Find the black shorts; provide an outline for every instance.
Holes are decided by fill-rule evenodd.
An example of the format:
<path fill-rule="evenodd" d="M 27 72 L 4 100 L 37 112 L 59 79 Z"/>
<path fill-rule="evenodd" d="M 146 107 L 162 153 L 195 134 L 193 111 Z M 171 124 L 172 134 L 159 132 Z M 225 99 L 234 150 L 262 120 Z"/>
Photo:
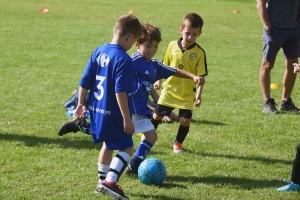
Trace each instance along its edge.
<path fill-rule="evenodd" d="M 158 104 L 157 104 L 155 108 L 155 109 L 154 113 L 159 116 L 163 116 L 165 115 L 169 116 L 170 114 L 175 108 L 170 107 Z M 190 119 L 192 118 L 192 114 L 193 114 L 192 110 L 180 109 L 179 110 L 179 114 L 178 116 L 183 118 Z"/>

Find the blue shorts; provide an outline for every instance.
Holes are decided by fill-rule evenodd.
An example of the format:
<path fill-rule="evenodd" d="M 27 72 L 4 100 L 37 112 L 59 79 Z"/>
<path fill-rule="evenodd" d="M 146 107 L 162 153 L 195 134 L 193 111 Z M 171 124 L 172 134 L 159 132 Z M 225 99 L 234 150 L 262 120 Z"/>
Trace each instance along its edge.
<path fill-rule="evenodd" d="M 296 59 L 299 57 L 300 53 L 300 26 L 299 26 L 295 28 L 280 28 L 272 26 L 271 30 L 269 34 L 268 35 L 266 31 L 264 28 L 263 35 L 263 58 L 266 60 L 271 61 L 275 61 L 278 52 L 282 47 L 285 58 L 286 59 Z"/>
<path fill-rule="evenodd" d="M 108 140 L 104 141 L 106 145 L 107 150 L 123 150 L 128 148 L 133 147 L 133 142 L 132 135 L 128 134 L 129 135 L 119 140 Z M 91 136 L 93 137 L 94 143 L 98 143 L 100 142 L 96 139 L 94 134 Z"/>

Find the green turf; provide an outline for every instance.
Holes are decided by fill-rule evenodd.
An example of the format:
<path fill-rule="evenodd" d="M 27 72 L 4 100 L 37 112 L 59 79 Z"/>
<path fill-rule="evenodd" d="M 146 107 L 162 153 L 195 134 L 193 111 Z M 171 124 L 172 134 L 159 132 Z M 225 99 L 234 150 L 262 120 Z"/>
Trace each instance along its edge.
<path fill-rule="evenodd" d="M 270 115 L 262 113 L 263 100 L 258 77 L 262 55 L 262 25 L 256 7 L 255 0 L 173 0 L 129 1 L 99 0 L 63 0 L 30 0 L 22 1 L 0 0 L 0 99 L 0 199 L 10 200 L 19 199 L 110 199 L 100 194 L 93 194 L 97 181 L 97 157 L 101 145 L 93 144 L 90 137 L 83 134 L 71 134 L 61 137 L 57 136 L 57 130 L 62 123 L 69 119 L 65 114 L 63 104 L 77 87 L 79 80 L 91 53 L 98 46 L 110 41 L 112 37 L 112 28 L 117 18 L 131 10 L 135 10 L 135 15 L 144 23 L 151 23 L 161 27 L 163 38 L 156 59 L 161 60 L 169 42 L 180 37 L 179 29 L 182 17 L 189 12 L 196 12 L 204 18 L 203 32 L 197 41 L 206 52 L 209 72 L 203 92 L 203 105 L 195 110 L 189 134 L 184 144 L 185 152 L 181 155 L 174 154 L 171 148 L 179 123 L 164 124 L 158 127 L 159 139 L 149 156 L 163 160 L 166 166 L 168 175 L 164 184 L 160 187 L 142 185 L 136 177 L 122 176 L 120 182 L 127 196 L 134 200 L 151 199 L 155 200 L 236 199 L 299 199 L 299 193 L 277 193 L 276 188 L 283 185 L 282 178 L 290 179 L 291 164 L 295 154 L 295 147 L 299 140 L 299 116 L 287 113 L 276 115 Z M 279 52 L 275 67 L 272 72 L 272 82 L 282 85 L 284 62 L 282 52 Z M 300 106 L 299 82 L 297 81 L 292 96 L 295 103 Z M 271 91 L 278 105 L 281 98 L 281 89 Z M 38 11 L 43 8 L 48 8 L 49 12 L 43 15 Z M 135 136 L 135 148 L 140 138 Z M 239 10 L 240 14 L 234 14 L 233 10 Z M 136 52 L 135 47 L 127 53 Z"/>

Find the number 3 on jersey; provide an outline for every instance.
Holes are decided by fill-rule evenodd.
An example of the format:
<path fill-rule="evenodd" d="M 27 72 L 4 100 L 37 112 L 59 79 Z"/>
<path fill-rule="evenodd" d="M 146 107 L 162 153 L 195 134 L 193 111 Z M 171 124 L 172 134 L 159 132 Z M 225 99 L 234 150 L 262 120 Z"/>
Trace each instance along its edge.
<path fill-rule="evenodd" d="M 97 100 L 101 100 L 103 98 L 104 92 L 104 88 L 102 86 L 103 81 L 104 83 L 105 77 L 96 75 L 96 80 L 99 80 L 100 81 L 98 85 L 97 86 L 98 90 L 99 88 L 100 95 L 96 92 L 94 92 L 94 95 Z"/>

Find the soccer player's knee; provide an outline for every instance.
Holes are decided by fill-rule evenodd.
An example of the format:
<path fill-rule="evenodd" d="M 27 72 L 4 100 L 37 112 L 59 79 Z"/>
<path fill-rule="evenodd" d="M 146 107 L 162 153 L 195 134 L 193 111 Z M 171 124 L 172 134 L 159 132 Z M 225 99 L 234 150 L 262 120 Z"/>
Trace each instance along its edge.
<path fill-rule="evenodd" d="M 192 120 L 185 118 L 183 118 L 181 116 L 180 120 L 180 124 L 183 126 L 185 126 L 185 127 L 190 125 L 190 121 Z"/>

